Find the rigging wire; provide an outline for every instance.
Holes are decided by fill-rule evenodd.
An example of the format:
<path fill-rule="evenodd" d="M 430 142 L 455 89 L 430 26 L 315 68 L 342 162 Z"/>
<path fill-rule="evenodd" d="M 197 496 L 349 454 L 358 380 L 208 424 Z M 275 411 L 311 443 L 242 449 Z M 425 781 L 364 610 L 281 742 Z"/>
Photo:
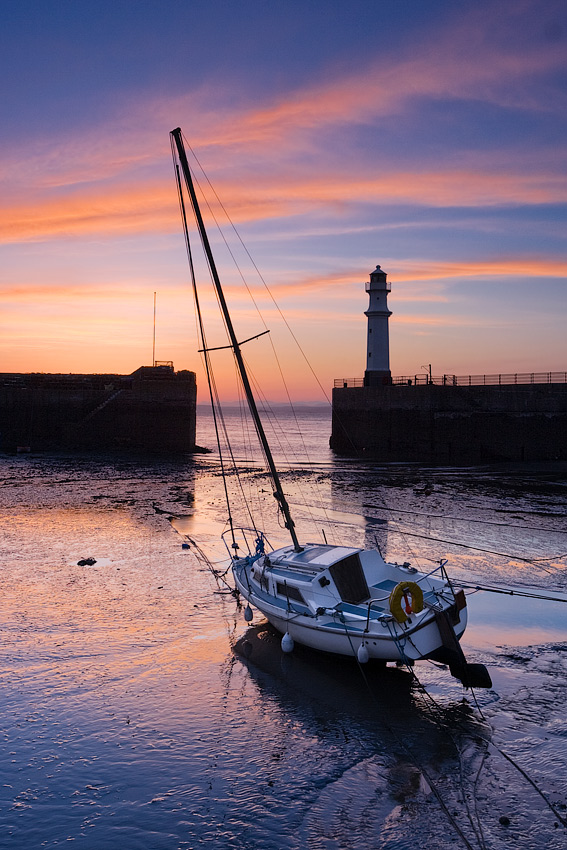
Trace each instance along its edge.
<path fill-rule="evenodd" d="M 277 311 L 281 319 L 284 323 L 328 404 L 331 405 L 331 401 L 325 389 L 321 383 L 293 330 L 284 315 L 261 272 L 248 249 L 222 201 L 218 195 L 196 153 L 192 148 L 184 134 L 183 135 L 184 141 L 198 165 L 226 218 L 251 263 Z M 210 213 L 233 260 L 248 293 L 265 328 L 267 329 L 267 325 L 236 259 L 227 241 L 215 215 L 204 194 L 202 189 L 198 183 Z M 302 439 L 296 413 L 280 362 L 273 341 L 270 336 L 270 342 L 274 356 L 287 397 Z"/>
<path fill-rule="evenodd" d="M 507 753 L 489 738 L 479 732 L 478 734 L 487 745 L 495 750 L 512 765 L 523 776 L 542 798 L 548 807 L 558 819 L 561 824 L 567 828 L 567 819 L 561 815 L 555 806 L 537 784 L 517 762 Z M 421 682 L 411 667 L 409 671 L 418 686 L 421 693 L 434 706 L 438 713 L 442 714 L 442 708 Z M 475 704 L 480 715 L 485 724 L 489 725 L 481 710 L 473 689 L 471 688 Z"/>
<path fill-rule="evenodd" d="M 384 506 L 383 510 L 387 512 L 402 513 L 425 517 L 429 519 L 453 520 L 462 522 L 484 524 L 507 528 L 519 528 L 528 531 L 562 534 L 567 534 L 567 529 L 556 529 L 528 526 L 517 523 L 504 523 L 481 519 L 439 514 L 434 514 L 395 507 L 390 507 Z M 361 507 L 375 509 L 374 505 L 363 503 Z M 562 519 L 564 515 L 559 515 Z"/>
<path fill-rule="evenodd" d="M 453 580 L 454 584 L 460 587 L 477 591 L 491 592 L 506 595 L 537 599 L 544 601 L 550 601 L 567 603 L 567 598 L 553 597 L 547 595 L 515 589 L 509 589 L 497 587 L 492 587 L 476 584 L 468 584 L 457 580 Z"/>
<path fill-rule="evenodd" d="M 487 745 L 495 750 L 517 769 L 520 774 L 527 780 L 542 798 L 548 807 L 558 819 L 561 824 L 567 828 L 567 819 L 560 815 L 557 809 L 537 784 L 518 763 L 501 748 L 492 741 L 492 739 L 479 733 L 479 736 Z M 419 679 L 412 666 L 405 664 L 408 670 L 422 694 L 435 708 L 438 715 L 442 715 L 442 708 L 432 695 L 428 691 Z M 489 725 L 484 716 L 478 702 L 474 688 L 470 688 L 476 706 L 480 716 L 486 725 Z M 462 723 L 458 724 L 464 728 Z"/>
<path fill-rule="evenodd" d="M 290 450 L 295 462 L 299 462 L 296 452 L 289 440 L 283 426 L 270 402 L 255 377 L 251 367 L 247 362 L 247 369 L 257 394 L 262 404 L 262 410 L 271 426 L 273 435 L 284 458 L 284 464 L 289 473 L 293 464 L 287 455 Z M 320 504 L 316 505 L 322 512 L 329 529 L 333 528 L 327 509 L 319 493 Z M 312 509 L 314 507 L 305 501 L 301 504 L 307 509 L 311 523 L 315 529 L 318 523 Z M 305 446 L 300 426 L 294 411 L 293 411 L 296 424 L 302 445 Z M 300 486 L 304 486 L 303 479 Z M 316 482 L 316 489 L 319 489 Z"/>
<path fill-rule="evenodd" d="M 219 451 L 219 455 L 222 468 L 223 458 L 220 448 L 216 414 L 210 378 L 210 362 L 206 340 L 206 336 L 200 306 L 200 301 L 196 284 L 192 252 L 191 247 L 183 193 L 178 162 L 175 155 L 173 140 L 170 140 L 175 173 L 184 237 L 190 270 L 190 274 L 194 298 L 199 334 L 203 348 L 203 359 L 206 372 L 215 427 L 215 432 Z"/>
<path fill-rule="evenodd" d="M 195 152 L 183 134 L 184 141 L 200 168 L 210 188 L 242 247 L 249 259 L 282 321 L 285 325 L 307 366 L 328 404 L 332 406 L 331 399 L 313 368 L 303 348 L 277 302 L 232 220 L 222 201 L 216 192 Z M 350 433 L 343 423 L 336 410 L 334 414 L 338 423 L 342 428 L 347 439 L 350 443 L 356 454 L 358 454 Z M 247 290 L 265 326 L 264 321 L 245 280 L 244 282 Z M 283 375 L 272 341 L 270 340 L 282 379 Z M 295 412 L 284 378 L 283 382 L 290 403 L 295 416 Z M 234 256 L 221 231 L 222 237 L 234 260 Z M 214 213 L 207 203 L 215 221 L 218 227 Z"/>
<path fill-rule="evenodd" d="M 543 562 L 558 561 L 567 558 L 567 553 L 539 558 L 530 558 L 471 545 L 466 543 L 440 538 L 430 535 L 423 535 L 400 526 L 394 517 L 388 521 L 393 524 L 395 528 L 389 529 L 389 533 L 396 533 L 405 538 L 414 537 L 430 541 L 443 543 L 447 545 L 458 547 L 495 555 L 514 561 L 521 561 L 532 565 L 551 575 L 556 575 L 558 571 L 562 570 L 562 567 L 553 568 L 550 563 L 547 568 L 543 566 Z M 415 513 L 411 511 L 389 508 L 384 505 L 384 510 L 392 512 Z M 367 521 L 367 527 L 372 527 L 373 523 Z M 469 520 L 473 522 L 484 522 L 481 520 Z M 406 544 L 411 552 L 411 548 L 406 539 Z M 494 525 L 501 526 L 506 524 L 494 523 Z M 433 518 L 445 518 L 433 515 Z M 428 514 L 417 514 L 429 517 Z M 539 529 L 526 529 L 530 530 L 541 530 Z M 556 533 L 567 533 L 562 531 Z M 524 526 L 517 526 L 524 529 Z"/>
<path fill-rule="evenodd" d="M 238 403 L 239 417 L 244 454 L 246 461 L 254 463 L 254 454 L 253 445 L 257 446 L 257 442 L 253 437 L 250 419 L 242 385 L 239 379 L 236 361 L 234 361 L 234 365 L 236 381 L 235 382 L 238 394 Z M 248 499 L 248 505 L 254 505 L 260 520 L 260 527 L 265 528 L 264 511 L 264 506 L 257 487 L 252 486 L 257 472 L 245 472 L 244 481 L 247 485 Z M 269 475 L 264 464 L 261 472 L 264 475 Z M 269 488 L 271 493 L 273 488 Z M 277 514 L 281 514 L 278 509 Z M 249 512 L 253 512 L 251 508 Z"/>
<path fill-rule="evenodd" d="M 223 455 L 218 426 L 219 418 L 221 423 L 236 479 L 241 487 L 240 478 L 228 436 L 226 427 L 210 359 L 210 353 L 207 347 L 206 336 L 200 305 L 195 276 L 182 188 L 177 159 L 174 146 L 173 139 L 171 139 L 171 147 L 174 166 L 187 253 L 188 257 L 195 305 L 198 319 L 198 323 L 203 349 L 202 353 L 207 379 L 214 423 L 217 444 L 227 507 L 229 514 L 228 518 L 233 544 L 236 548 L 236 543 L 232 517 Z M 254 519 L 249 511 L 250 522 L 254 528 Z"/>
<path fill-rule="evenodd" d="M 222 202 L 208 178 L 196 154 L 184 135 L 184 140 L 203 173 L 215 197 L 244 250 L 251 262 L 275 307 L 282 320 L 286 326 L 323 394 L 329 405 L 331 401 L 325 389 L 319 380 L 292 329 L 281 310 L 253 258 L 248 250 L 239 233 Z"/>
<path fill-rule="evenodd" d="M 229 514 L 229 523 L 231 528 L 233 543 L 235 543 L 229 496 L 226 481 L 223 456 L 221 448 L 219 431 L 215 407 L 213 386 L 210 365 L 210 358 L 207 349 L 206 336 L 200 306 L 200 302 L 195 277 L 193 261 L 186 215 L 179 169 L 174 152 L 173 141 L 171 139 L 172 153 L 174 163 L 180 208 L 182 218 L 184 235 L 190 270 L 191 279 L 200 335 L 203 348 L 203 356 L 213 415 L 216 439 L 220 460 L 226 500 Z"/>
<path fill-rule="evenodd" d="M 399 529 L 396 533 L 407 536 L 443 543 L 449 545 L 500 556 L 512 560 L 525 562 L 537 567 L 552 576 L 556 571 L 548 569 L 541 564 L 540 561 L 558 560 L 567 557 L 567 553 L 553 557 L 538 559 L 532 559 L 520 556 L 508 554 L 468 544 L 420 534 L 415 532 L 408 531 L 407 529 Z"/>
<path fill-rule="evenodd" d="M 395 518 L 392 518 L 388 521 L 393 524 L 393 528 L 389 529 L 389 534 L 398 534 L 405 538 L 410 537 L 414 537 L 434 542 L 443 543 L 447 545 L 458 547 L 495 555 L 514 561 L 521 561 L 532 565 L 542 570 L 550 575 L 555 575 L 563 568 L 559 567 L 552 569 L 550 563 L 547 568 L 543 566 L 543 562 L 555 561 L 559 561 L 567 557 L 567 553 L 541 558 L 528 558 L 526 557 L 475 546 L 469 544 L 446 539 L 433 536 L 420 534 L 399 526 Z M 367 522 L 367 527 L 373 527 L 373 522 Z M 398 509 L 383 508 L 389 510 L 396 512 Z M 349 522 L 341 521 L 341 524 L 349 525 Z M 410 545 L 406 539 L 406 544 L 411 551 Z M 304 508 L 309 506 L 303 504 Z M 403 512 L 410 513 L 408 510 Z"/>
<path fill-rule="evenodd" d="M 447 818 L 453 828 L 461 839 L 468 850 L 475 850 L 458 823 L 455 817 L 449 809 L 435 783 L 427 770 L 419 763 L 419 769 L 423 775 Z M 355 660 L 360 673 L 367 689 L 376 707 L 379 707 L 379 703 L 371 687 L 362 665 L 354 649 L 351 637 L 345 622 L 343 622 L 345 633 L 348 639 Z M 381 721 L 384 726 L 403 749 L 411 756 L 412 760 L 416 761 L 414 752 L 405 741 L 386 720 L 381 717 Z M 411 667 L 408 667 L 410 673 L 413 673 Z"/>
<path fill-rule="evenodd" d="M 473 797 L 476 819 L 475 824 L 465 790 L 462 760 L 462 752 L 444 718 L 444 709 L 421 682 L 412 666 L 405 665 L 425 703 L 430 709 L 429 716 L 442 732 L 449 735 L 459 759 L 461 794 L 467 813 L 467 818 L 481 848 L 486 848 L 486 842 L 478 809 L 477 788 L 487 756 L 484 752 L 473 783 Z M 498 745 L 486 734 L 477 729 L 476 735 L 489 747 L 499 754 L 515 768 L 541 798 L 562 826 L 567 828 L 567 820 L 537 783 L 517 761 Z M 427 770 L 420 763 L 419 768 L 446 816 L 468 850 L 475 850 L 446 804 L 438 788 Z M 234 591 L 225 579 L 228 569 L 222 574 L 216 569 L 195 541 L 185 535 L 183 536 L 193 545 L 202 561 L 212 573 L 216 581 L 222 580 L 225 585 L 234 595 Z M 374 703 L 379 706 L 378 700 L 371 687 L 365 672 L 357 657 L 346 623 L 343 624 L 356 663 L 364 683 Z M 415 754 L 404 740 L 387 721 L 381 718 L 382 723 L 396 741 L 415 759 Z M 471 693 L 480 717 L 487 727 L 489 725 L 478 703 L 475 690 L 471 688 Z M 470 731 L 461 720 L 456 723 L 468 736 Z"/>
<path fill-rule="evenodd" d="M 488 553 L 510 558 L 514 560 L 519 560 L 539 567 L 546 572 L 551 573 L 551 571 L 542 566 L 540 562 L 553 560 L 553 558 L 547 558 L 531 559 L 518 556 L 511 556 L 498 552 L 482 548 L 459 543 L 410 532 L 406 530 L 400 530 L 399 533 L 405 535 L 430 540 L 435 540 L 449 545 L 462 546 L 469 549 Z M 213 188 L 215 195 L 231 224 L 250 259 L 257 271 L 271 299 L 295 341 L 301 353 L 306 361 L 316 380 L 328 401 L 328 397 L 324 389 L 320 383 L 304 353 L 302 348 L 278 306 L 262 276 L 235 228 L 223 205 Z M 534 788 L 539 793 L 561 823 L 567 827 L 567 821 L 561 817 L 553 805 L 524 770 L 506 753 L 487 739 L 483 738 L 489 746 L 494 746 L 511 764 L 515 766 L 524 777 Z M 437 798 L 439 803 L 445 812 L 453 826 L 467 847 L 473 850 L 472 846 L 467 838 L 449 811 L 441 796 L 428 776 L 425 770 L 421 768 L 423 773 L 430 785 Z M 478 820 L 478 831 L 475 827 L 465 794 L 463 792 L 463 800 L 467 809 L 469 821 L 478 841 L 481 846 L 485 846 L 484 836 L 480 824 L 480 820 Z M 441 708 L 421 684 L 412 669 L 412 674 L 419 685 L 422 691 L 432 702 L 438 709 Z M 483 759 L 475 780 L 475 788 L 478 783 L 484 760 Z M 214 409 L 214 395 L 211 382 L 209 385 L 212 405 Z M 206 350 L 206 343 L 202 335 L 205 352 L 205 362 L 208 363 L 209 354 Z M 345 623 L 345 629 L 353 650 L 353 654 L 356 659 L 356 654 L 349 634 Z M 368 687 L 368 681 L 357 658 L 358 664 L 363 677 Z M 220 455 L 220 441 L 217 430 L 217 436 Z M 230 525 L 232 530 L 232 517 L 229 516 Z M 460 761 L 461 767 L 461 782 L 462 780 L 462 761 Z M 188 145 L 193 154 L 198 163 L 196 155 Z M 565 557 L 567 555 L 561 555 L 557 559 Z M 214 575 L 217 576 L 217 571 L 213 571 Z M 190 258 L 191 270 L 192 268 L 192 261 Z M 370 688 L 369 689 L 371 694 L 374 696 Z M 199 321 L 200 319 L 200 309 L 199 311 Z M 216 428 L 216 418 L 215 420 L 215 430 Z M 228 492 L 227 494 L 227 503 L 228 501 Z M 209 371 L 207 367 L 207 375 Z M 190 541 L 195 545 L 194 541 Z M 230 586 L 225 582 L 229 588 Z M 457 753 L 459 751 L 457 746 Z M 253 301 L 253 297 L 250 292 Z M 248 289 L 247 283 L 246 288 Z"/>
<path fill-rule="evenodd" d="M 252 264 L 293 339 L 329 403 L 330 401 L 320 382 L 312 368 L 300 344 L 274 298 L 250 253 L 217 193 L 201 163 L 184 134 L 182 134 L 186 146 L 194 158 L 225 216 Z M 266 322 L 226 237 L 197 177 L 193 173 L 193 178 L 202 196 L 210 214 L 240 276 L 248 294 L 265 329 L 268 330 Z M 272 351 L 290 408 L 292 412 L 303 447 L 305 456 L 309 457 L 297 415 L 274 343 L 270 335 L 269 340 Z M 325 516 L 327 524 L 331 529 L 331 523 L 326 511 L 324 500 L 319 494 L 320 507 Z M 318 490 L 317 480 L 314 487 Z M 247 372 L 249 368 L 247 363 Z"/>

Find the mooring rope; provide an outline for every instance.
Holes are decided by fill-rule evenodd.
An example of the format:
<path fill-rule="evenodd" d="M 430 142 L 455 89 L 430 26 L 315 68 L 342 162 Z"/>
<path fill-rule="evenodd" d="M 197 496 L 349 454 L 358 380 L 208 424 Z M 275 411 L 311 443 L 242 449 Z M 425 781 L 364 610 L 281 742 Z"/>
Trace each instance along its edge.
<path fill-rule="evenodd" d="M 487 745 L 495 750 L 511 764 L 515 767 L 518 772 L 525 778 L 541 797 L 562 825 L 567 829 L 567 819 L 561 815 L 555 806 L 537 784 L 515 760 L 489 738 L 479 732 L 478 734 Z M 440 714 L 444 710 L 430 693 L 429 693 L 412 668 L 408 669 L 419 688 L 423 696 L 427 698 Z M 486 725 L 489 725 L 481 710 L 479 705 L 473 688 L 469 688 L 480 716 Z M 462 724 L 458 724 L 463 728 Z"/>
<path fill-rule="evenodd" d="M 474 848 L 450 811 L 435 783 L 426 769 L 416 761 L 415 754 L 390 724 L 381 716 L 381 723 L 397 742 L 406 752 L 417 765 L 427 782 L 443 811 L 454 829 L 463 842 L 467 850 L 474 850 Z M 371 687 L 362 665 L 354 649 L 353 643 L 345 621 L 344 614 L 339 618 L 344 628 L 355 660 L 363 680 L 372 700 L 377 708 L 380 708 L 379 703 Z M 408 664 L 408 669 L 411 669 Z"/>

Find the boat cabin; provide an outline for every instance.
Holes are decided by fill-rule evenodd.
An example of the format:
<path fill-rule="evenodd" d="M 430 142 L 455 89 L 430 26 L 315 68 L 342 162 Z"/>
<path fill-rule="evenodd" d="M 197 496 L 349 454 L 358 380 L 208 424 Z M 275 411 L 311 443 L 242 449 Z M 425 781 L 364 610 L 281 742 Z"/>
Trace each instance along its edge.
<path fill-rule="evenodd" d="M 314 612 L 321 607 L 335 607 L 338 598 L 346 606 L 359 606 L 373 600 L 386 602 L 389 594 L 399 580 L 399 566 L 386 564 L 378 551 L 324 544 L 307 544 L 299 553 L 291 546 L 281 548 L 259 559 L 254 566 L 252 577 L 266 593 L 290 602 L 300 603 Z M 405 569 L 408 575 L 415 571 L 407 565 Z"/>

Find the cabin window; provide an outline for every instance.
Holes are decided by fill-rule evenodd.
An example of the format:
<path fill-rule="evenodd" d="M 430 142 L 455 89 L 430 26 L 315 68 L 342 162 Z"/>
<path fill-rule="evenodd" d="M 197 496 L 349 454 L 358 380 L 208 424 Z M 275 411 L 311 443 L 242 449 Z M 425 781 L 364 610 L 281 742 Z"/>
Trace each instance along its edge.
<path fill-rule="evenodd" d="M 295 586 L 283 583 L 277 582 L 276 589 L 277 587 L 277 593 L 280 595 L 295 601 L 305 604 L 304 599 L 299 589 Z"/>
<path fill-rule="evenodd" d="M 342 601 L 353 604 L 358 604 L 367 600 L 371 597 L 358 552 L 350 555 L 329 567 L 329 571 L 337 588 Z"/>
<path fill-rule="evenodd" d="M 257 569 L 254 572 L 254 577 L 259 583 L 262 588 L 268 592 L 269 592 L 269 581 L 268 577 L 263 570 Z"/>

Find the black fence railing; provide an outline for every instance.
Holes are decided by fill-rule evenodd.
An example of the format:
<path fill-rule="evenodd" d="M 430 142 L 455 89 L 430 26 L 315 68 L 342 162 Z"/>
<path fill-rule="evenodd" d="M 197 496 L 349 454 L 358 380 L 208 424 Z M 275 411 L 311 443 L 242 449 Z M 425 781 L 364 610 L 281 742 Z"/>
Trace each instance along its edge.
<path fill-rule="evenodd" d="M 440 376 L 431 376 L 427 373 L 422 373 L 409 376 L 400 376 L 382 379 L 384 384 L 389 384 L 399 386 L 423 385 L 456 386 L 502 386 L 536 384 L 567 383 L 567 372 L 541 372 L 539 373 L 513 373 L 503 374 L 459 376 L 447 374 Z M 334 388 L 363 387 L 364 383 L 363 379 L 348 379 L 343 378 L 334 380 Z"/>

